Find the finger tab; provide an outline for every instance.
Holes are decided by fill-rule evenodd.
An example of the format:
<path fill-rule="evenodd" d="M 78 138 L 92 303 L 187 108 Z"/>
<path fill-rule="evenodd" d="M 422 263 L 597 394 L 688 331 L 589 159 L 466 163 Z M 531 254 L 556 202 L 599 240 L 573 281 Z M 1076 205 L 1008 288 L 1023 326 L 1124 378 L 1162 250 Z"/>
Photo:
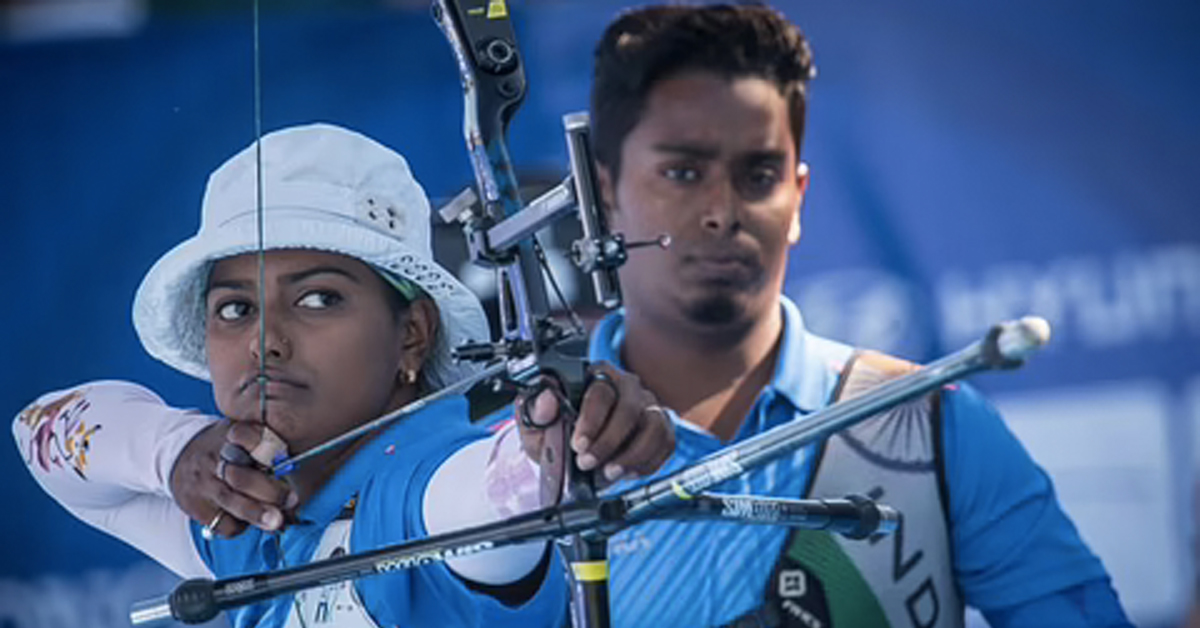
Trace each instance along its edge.
<path fill-rule="evenodd" d="M 262 466 L 269 467 L 285 458 L 287 454 L 287 445 L 282 438 L 265 425 L 263 425 L 259 443 L 250 451 L 250 456 Z"/>

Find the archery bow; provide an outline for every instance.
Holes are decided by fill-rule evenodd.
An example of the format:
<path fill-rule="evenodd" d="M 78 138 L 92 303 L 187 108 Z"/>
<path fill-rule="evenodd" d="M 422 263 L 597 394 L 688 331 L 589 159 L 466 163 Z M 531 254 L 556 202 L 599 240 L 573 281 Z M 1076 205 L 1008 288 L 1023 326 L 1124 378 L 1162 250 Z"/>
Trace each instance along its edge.
<path fill-rule="evenodd" d="M 625 527 L 654 517 L 687 518 L 710 517 L 838 531 L 856 538 L 896 526 L 896 512 L 858 497 L 844 500 L 778 500 L 705 494 L 708 488 L 913 397 L 982 369 L 1014 367 L 1048 338 L 1048 327 L 1040 319 L 997 326 L 983 341 L 867 393 L 813 414 L 806 421 L 781 425 L 648 485 L 599 499 L 585 474 L 568 483 L 569 502 L 495 523 L 273 572 L 219 580 L 190 580 L 179 586 L 165 603 L 157 599 L 134 608 L 134 624 L 171 616 L 189 623 L 210 620 L 217 612 L 322 584 L 420 566 L 519 543 L 574 536 L 571 553 L 574 566 L 573 617 L 577 627 L 600 628 L 608 625 L 606 538 Z M 498 269 L 502 334 L 497 341 L 456 348 L 458 358 L 490 363 L 481 374 L 436 394 L 452 394 L 490 377 L 526 384 L 544 375 L 561 385 L 568 399 L 579 399 L 586 371 L 583 335 L 552 320 L 541 267 L 544 259 L 533 233 L 573 208 L 578 210 L 585 237 L 573 245 L 573 259 L 591 278 L 598 302 L 609 308 L 620 303 L 616 271 L 632 246 L 669 244 L 666 236 L 650 242 L 626 244 L 619 234 L 609 233 L 597 205 L 586 114 L 573 114 L 563 118 L 572 168 L 568 179 L 523 209 L 505 140 L 507 126 L 527 91 L 523 69 L 508 11 L 493 11 L 494 1 L 465 9 L 459 0 L 434 0 L 433 14 L 454 51 L 465 96 L 464 133 L 482 200 L 477 210 L 469 191 L 441 211 L 443 219 L 461 222 L 473 262 Z M 423 407 L 431 398 L 426 398 L 275 466 L 278 471 Z M 568 473 L 575 471 L 570 448 L 563 446 Z"/>

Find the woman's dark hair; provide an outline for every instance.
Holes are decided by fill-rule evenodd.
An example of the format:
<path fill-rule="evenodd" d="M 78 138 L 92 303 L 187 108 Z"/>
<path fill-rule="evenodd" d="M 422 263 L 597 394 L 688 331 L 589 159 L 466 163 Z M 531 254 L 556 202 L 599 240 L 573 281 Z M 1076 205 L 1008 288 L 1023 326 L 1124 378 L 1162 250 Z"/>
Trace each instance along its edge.
<path fill-rule="evenodd" d="M 383 280 L 387 287 L 385 291 L 385 298 L 394 316 L 398 321 L 409 310 L 413 302 L 422 298 L 427 298 L 426 293 L 415 283 L 395 273 L 381 268 L 373 267 Z"/>
<path fill-rule="evenodd" d="M 607 28 L 595 51 L 591 106 L 594 148 L 598 162 L 607 167 L 615 179 L 619 177 L 621 145 L 640 119 L 650 90 L 659 82 L 683 71 L 706 70 L 731 78 L 758 77 L 774 83 L 788 102 L 791 128 L 798 155 L 802 141 L 806 109 L 806 83 L 815 73 L 810 49 L 801 31 L 776 10 L 760 5 L 714 5 L 697 7 L 659 6 L 639 9 L 623 14 Z"/>

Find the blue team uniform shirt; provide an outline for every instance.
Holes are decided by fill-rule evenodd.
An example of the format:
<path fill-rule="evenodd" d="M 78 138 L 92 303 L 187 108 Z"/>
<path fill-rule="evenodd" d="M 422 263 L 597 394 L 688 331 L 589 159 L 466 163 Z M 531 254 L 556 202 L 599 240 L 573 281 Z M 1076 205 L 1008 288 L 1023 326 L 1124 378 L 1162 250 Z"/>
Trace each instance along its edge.
<path fill-rule="evenodd" d="M 490 433 L 469 423 L 466 398 L 452 397 L 437 402 L 389 427 L 361 448 L 297 514 L 304 523 L 289 527 L 282 535 L 283 557 L 280 561 L 277 540 L 255 527 L 232 539 L 203 540 L 198 524 L 192 526 L 193 538 L 204 560 L 219 579 L 308 563 L 327 526 L 336 519 L 352 498 L 356 498 L 350 550 L 356 552 L 427 536 L 422 516 L 424 490 L 437 467 L 459 448 Z M 552 560 L 542 586 L 534 597 L 518 607 L 509 607 L 487 595 L 472 591 L 441 562 L 362 579 L 355 583 L 357 593 L 376 624 L 382 628 L 432 626 L 473 626 L 499 628 L 506 626 L 560 626 L 565 623 L 568 594 L 560 561 Z M 262 603 L 230 611 L 229 617 L 234 628 L 283 626 L 293 605 L 293 595 L 286 595 Z"/>
<path fill-rule="evenodd" d="M 969 386 L 959 385 L 943 393 L 943 433 L 954 573 L 965 603 L 981 610 L 994 628 L 1026 626 L 1129 626 L 1100 561 L 1090 552 L 1058 504 L 1049 478 L 1033 461 L 990 404 Z M 663 626 L 707 626 L 727 623 L 760 606 L 768 578 L 788 536 L 787 528 L 705 521 L 683 523 L 655 521 L 623 531 L 609 542 L 613 623 L 620 628 Z M 784 332 L 774 375 L 734 438 L 736 443 L 787 421 L 801 420 L 829 403 L 840 372 L 833 365 L 848 356 L 849 348 L 806 332 L 798 307 L 783 298 Z M 713 488 L 713 492 L 732 492 L 791 497 L 802 496 L 813 470 L 815 444 Z M 675 471 L 726 446 L 714 436 L 681 420 L 676 420 L 676 453 L 652 479 Z M 619 365 L 624 333 L 624 316 L 620 312 L 606 317 L 593 333 L 589 358 Z"/>

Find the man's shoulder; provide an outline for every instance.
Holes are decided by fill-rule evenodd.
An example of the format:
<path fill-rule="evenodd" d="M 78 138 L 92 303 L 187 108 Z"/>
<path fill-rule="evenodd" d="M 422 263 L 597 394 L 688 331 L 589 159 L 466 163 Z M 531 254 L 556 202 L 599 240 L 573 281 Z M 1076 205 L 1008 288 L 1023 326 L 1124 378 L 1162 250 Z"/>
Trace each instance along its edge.
<path fill-rule="evenodd" d="M 806 410 L 816 410 L 829 403 L 833 391 L 846 365 L 855 351 L 853 346 L 811 333 L 805 330 L 801 342 L 784 342 L 780 359 L 785 362 L 777 369 L 774 386 L 779 389 L 789 391 L 798 405 Z"/>
<path fill-rule="evenodd" d="M 852 363 L 858 368 L 870 368 L 890 378 L 904 375 L 923 366 L 920 362 L 884 352 L 856 346 L 805 331 L 804 356 L 792 355 L 790 359 L 804 358 L 811 362 L 824 365 L 826 372 L 831 372 L 838 378 L 846 373 L 846 367 Z M 996 414 L 996 409 L 983 393 L 966 381 L 954 381 L 941 386 L 940 393 L 945 401 L 953 404 L 961 415 Z"/>
<path fill-rule="evenodd" d="M 941 398 L 943 407 L 954 421 L 968 421 L 993 420 L 1002 422 L 999 412 L 993 403 L 977 388 L 965 380 L 944 384 L 941 389 Z"/>

